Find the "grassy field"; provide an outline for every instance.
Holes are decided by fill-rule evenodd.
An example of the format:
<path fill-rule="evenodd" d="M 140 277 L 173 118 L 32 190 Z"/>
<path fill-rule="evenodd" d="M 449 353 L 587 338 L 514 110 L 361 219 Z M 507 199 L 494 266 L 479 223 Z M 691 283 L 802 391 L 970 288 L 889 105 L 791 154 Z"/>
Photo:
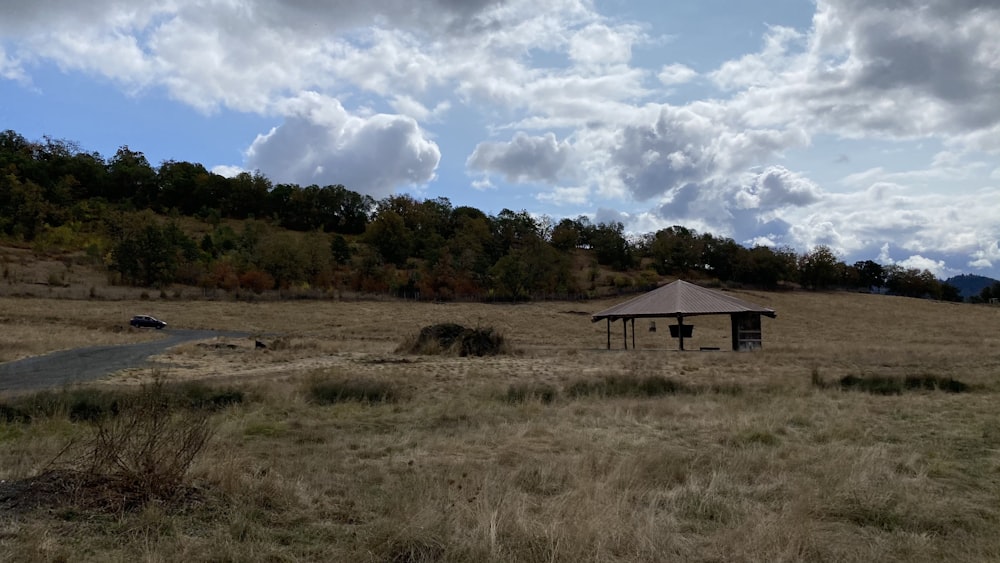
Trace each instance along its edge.
<path fill-rule="evenodd" d="M 612 327 L 612 351 L 606 351 L 606 324 L 591 324 L 589 316 L 615 302 L 537 302 L 523 305 L 439 304 L 386 301 L 307 301 L 256 303 L 162 299 L 131 301 L 0 299 L 0 360 L 90 343 L 153 337 L 149 333 L 115 329 L 132 313 L 152 313 L 176 327 L 245 330 L 251 337 L 185 344 L 158 358 L 154 369 L 117 374 L 93 385 L 91 393 L 123 393 L 158 381 L 169 387 L 200 382 L 243 399 L 205 415 L 213 431 L 209 443 L 194 460 L 178 496 L 129 507 L 87 504 L 79 495 L 33 507 L 0 509 L 0 561 L 1000 561 L 1000 370 L 1000 308 L 855 294 L 735 292 L 737 296 L 778 310 L 778 319 L 764 319 L 764 350 L 752 353 L 677 351 L 666 321 L 636 323 L 637 350 L 623 351 L 621 322 Z M 87 448 L 98 424 L 73 420 L 68 407 L 0 424 L 0 479 L 14 484 L 47 471 Z M 404 355 L 396 348 L 424 326 L 441 322 L 499 329 L 514 353 L 484 358 Z M 728 347 L 728 318 L 689 318 L 695 329 L 688 348 Z M 3 404 L 30 405 L 31 397 L 0 397 Z M 189 407 L 177 407 L 176 421 L 193 418 Z"/>

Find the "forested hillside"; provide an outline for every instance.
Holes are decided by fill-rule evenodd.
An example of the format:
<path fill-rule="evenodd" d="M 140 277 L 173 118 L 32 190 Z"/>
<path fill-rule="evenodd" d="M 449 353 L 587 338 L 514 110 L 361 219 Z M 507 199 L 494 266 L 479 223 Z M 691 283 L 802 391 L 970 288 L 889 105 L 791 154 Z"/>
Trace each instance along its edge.
<path fill-rule="evenodd" d="M 341 185 L 274 184 L 260 173 L 243 173 L 231 178 L 212 173 L 199 163 L 167 161 L 154 168 L 142 153 L 123 145 L 110 159 L 82 150 L 73 143 L 49 138 L 33 142 L 10 130 L 0 133 L 0 242 L 12 246 L 28 246 L 38 252 L 83 252 L 95 266 L 106 269 L 111 283 L 147 287 L 181 284 L 211 289 L 262 292 L 278 288 L 347 289 L 359 292 L 395 294 L 426 299 L 526 299 L 534 297 L 581 297 L 655 283 L 661 276 L 694 277 L 763 288 L 802 287 L 809 289 L 882 289 L 894 294 L 952 300 L 961 299 L 956 288 L 937 280 L 931 272 L 866 261 L 845 265 L 830 249 L 822 246 L 801 255 L 789 248 L 744 247 L 732 239 L 677 226 L 642 235 L 627 235 L 621 223 L 592 223 L 586 216 L 556 220 L 506 208 L 493 215 L 471 207 L 455 207 L 445 198 L 419 200 L 400 194 L 377 201 Z"/>

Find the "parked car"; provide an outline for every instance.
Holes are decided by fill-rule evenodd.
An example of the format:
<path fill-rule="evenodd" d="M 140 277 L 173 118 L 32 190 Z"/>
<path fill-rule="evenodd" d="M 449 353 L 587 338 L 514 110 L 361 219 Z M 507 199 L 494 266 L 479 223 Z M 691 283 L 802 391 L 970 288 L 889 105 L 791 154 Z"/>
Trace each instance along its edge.
<path fill-rule="evenodd" d="M 134 315 L 130 321 L 130 325 L 137 328 L 152 328 L 161 329 L 165 327 L 167 323 L 154 317 L 146 315 Z"/>

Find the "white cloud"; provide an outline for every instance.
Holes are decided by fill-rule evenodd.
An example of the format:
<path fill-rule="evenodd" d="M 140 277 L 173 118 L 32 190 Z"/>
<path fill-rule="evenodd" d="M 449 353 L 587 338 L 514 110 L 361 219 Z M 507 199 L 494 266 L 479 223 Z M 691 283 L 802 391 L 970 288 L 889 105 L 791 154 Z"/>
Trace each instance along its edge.
<path fill-rule="evenodd" d="M 589 204 L 590 189 L 584 185 L 579 187 L 558 187 L 549 192 L 540 192 L 536 197 L 539 201 L 548 202 L 558 206 L 569 205 L 575 205 L 579 206 Z"/>
<path fill-rule="evenodd" d="M 367 116 L 350 115 L 336 99 L 308 93 L 281 105 L 287 115 L 284 124 L 257 138 L 247 153 L 247 169 L 258 169 L 277 182 L 289 182 L 307 185 L 343 184 L 350 189 L 379 198 L 388 195 L 399 186 L 425 183 L 432 179 L 440 158 L 440 151 L 435 143 L 427 139 L 415 121 L 406 116 L 379 114 Z"/>
<path fill-rule="evenodd" d="M 23 83 L 29 82 L 26 74 L 18 61 L 13 58 L 8 57 L 2 44 L 0 44 L 0 78 L 17 81 Z"/>
<path fill-rule="evenodd" d="M 819 201 L 821 194 L 821 190 L 815 183 L 799 174 L 788 170 L 780 166 L 771 166 L 756 176 L 746 185 L 737 192 L 736 199 L 738 206 L 744 209 L 772 209 L 790 206 L 805 206 Z"/>
<path fill-rule="evenodd" d="M 672 86 L 689 82 L 698 76 L 698 73 L 686 65 L 676 63 L 663 66 L 657 77 L 662 84 L 666 86 Z"/>
<path fill-rule="evenodd" d="M 598 208 L 593 218 L 593 222 L 596 224 L 611 224 L 620 222 L 624 224 L 630 222 L 631 218 L 629 213 L 603 207 Z"/>
<path fill-rule="evenodd" d="M 572 60 L 586 67 L 607 65 L 626 64 L 631 58 L 632 44 L 641 37 L 641 33 L 636 26 L 618 26 L 613 28 L 603 24 L 594 23 L 575 33 L 570 40 L 569 55 Z"/>
<path fill-rule="evenodd" d="M 227 165 L 217 165 L 212 168 L 210 172 L 229 178 L 233 178 L 242 173 L 247 171 L 242 168 L 237 166 Z"/>
<path fill-rule="evenodd" d="M 725 121 L 725 108 L 713 104 L 701 103 L 683 107 L 666 105 L 646 108 L 633 122 L 623 126 L 616 136 L 610 163 L 634 197 L 639 200 L 646 200 L 662 194 L 673 194 L 689 185 L 706 186 L 737 177 L 749 168 L 773 158 L 784 149 L 806 145 L 807 139 L 801 131 L 794 129 L 739 129 Z"/>
<path fill-rule="evenodd" d="M 927 258 L 919 255 L 913 255 L 901 261 L 896 262 L 896 265 L 900 266 L 906 269 L 915 269 L 921 271 L 925 270 L 929 271 L 939 278 L 945 278 L 954 273 L 945 265 L 944 261 Z"/>
<path fill-rule="evenodd" d="M 440 103 L 431 110 L 410 96 L 402 95 L 396 95 L 389 101 L 394 110 L 403 115 L 409 116 L 416 120 L 425 122 L 432 121 L 439 121 L 451 107 L 450 102 L 446 101 Z"/>
<path fill-rule="evenodd" d="M 509 143 L 488 142 L 479 144 L 468 159 L 467 166 L 472 170 L 498 173 L 503 175 L 508 182 L 518 182 L 547 181 L 556 183 L 570 156 L 572 149 L 567 141 L 559 142 L 552 132 L 540 137 L 532 137 L 519 132 Z"/>
<path fill-rule="evenodd" d="M 1000 241 L 995 239 L 991 240 L 984 240 L 980 241 L 979 248 L 970 254 L 971 259 L 968 265 L 972 267 L 981 269 L 986 268 L 991 268 L 995 265 L 1000 264 Z"/>
<path fill-rule="evenodd" d="M 752 123 L 773 125 L 796 123 L 849 136 L 875 135 L 898 140 L 942 135 L 956 139 L 995 128 L 1000 121 L 1000 107 L 995 102 L 995 93 L 1000 85 L 1000 38 L 992 31 L 1000 25 L 1000 6 L 991 2 L 952 2 L 948 0 L 885 0 L 865 2 L 854 0 L 819 0 L 810 35 L 806 37 L 785 28 L 772 28 L 763 51 L 725 64 L 712 76 L 721 87 L 736 90 L 734 104 Z"/>

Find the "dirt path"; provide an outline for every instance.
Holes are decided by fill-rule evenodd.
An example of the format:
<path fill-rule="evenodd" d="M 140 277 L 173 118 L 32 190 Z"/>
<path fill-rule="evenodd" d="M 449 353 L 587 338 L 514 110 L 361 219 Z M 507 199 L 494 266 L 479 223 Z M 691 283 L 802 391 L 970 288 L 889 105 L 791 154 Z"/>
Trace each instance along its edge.
<path fill-rule="evenodd" d="M 8 391 L 18 391 L 48 388 L 93 380 L 124 369 L 140 367 L 146 364 L 149 357 L 162 353 L 172 347 L 185 342 L 221 337 L 247 337 L 244 333 L 225 332 L 201 330 L 165 329 L 165 338 L 147 342 L 124 345 L 97 346 L 65 350 L 48 354 L 0 364 L 0 393 Z"/>

